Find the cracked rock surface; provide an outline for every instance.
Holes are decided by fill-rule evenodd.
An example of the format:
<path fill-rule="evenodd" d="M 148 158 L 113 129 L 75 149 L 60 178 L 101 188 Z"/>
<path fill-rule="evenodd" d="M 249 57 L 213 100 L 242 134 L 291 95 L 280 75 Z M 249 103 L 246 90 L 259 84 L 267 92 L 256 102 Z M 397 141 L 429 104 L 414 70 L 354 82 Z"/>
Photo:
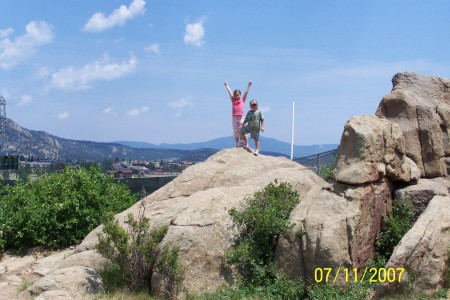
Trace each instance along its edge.
<path fill-rule="evenodd" d="M 169 229 L 163 242 L 179 247 L 180 263 L 187 269 L 185 285 L 191 292 L 203 292 L 215 290 L 225 282 L 222 264 L 225 252 L 233 244 L 236 231 L 228 212 L 233 207 L 242 207 L 245 197 L 252 195 L 276 179 L 280 182 L 289 182 L 302 198 L 313 188 L 320 189 L 327 183 L 304 166 L 283 157 L 274 157 L 262 155 L 255 156 L 241 148 L 224 149 L 212 156 L 206 161 L 190 167 L 172 181 L 145 198 L 145 216 L 150 219 L 151 226 L 169 225 Z M 63 262 L 59 264 L 65 268 L 77 266 L 88 267 L 98 270 L 93 264 L 98 258 L 95 248 L 100 227 L 89 234 L 75 250 L 70 263 Z M 126 227 L 125 220 L 129 213 L 137 215 L 141 205 L 140 201 L 132 207 L 116 216 L 121 224 Z M 73 293 L 58 282 L 57 288 Z M 152 282 L 157 290 L 159 285 L 156 278 Z M 81 279 L 76 280 L 77 284 L 84 281 Z M 35 286 L 32 291 L 40 291 Z"/>

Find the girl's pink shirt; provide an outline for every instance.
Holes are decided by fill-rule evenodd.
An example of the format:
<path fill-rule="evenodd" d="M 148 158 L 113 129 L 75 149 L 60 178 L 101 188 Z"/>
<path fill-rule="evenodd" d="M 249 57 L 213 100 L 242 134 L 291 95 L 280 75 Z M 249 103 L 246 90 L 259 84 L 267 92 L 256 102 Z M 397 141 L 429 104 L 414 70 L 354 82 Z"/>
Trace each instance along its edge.
<path fill-rule="evenodd" d="M 241 98 L 240 98 L 237 100 L 233 100 L 233 97 L 232 99 L 232 112 L 234 116 L 242 116 L 243 114 L 243 109 L 245 101 Z"/>

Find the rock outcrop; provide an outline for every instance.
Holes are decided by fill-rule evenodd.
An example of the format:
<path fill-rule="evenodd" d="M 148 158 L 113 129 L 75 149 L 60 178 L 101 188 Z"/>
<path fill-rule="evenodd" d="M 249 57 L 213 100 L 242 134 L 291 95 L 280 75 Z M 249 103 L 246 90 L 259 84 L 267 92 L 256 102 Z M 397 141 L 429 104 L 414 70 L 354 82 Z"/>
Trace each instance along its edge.
<path fill-rule="evenodd" d="M 276 179 L 281 182 L 289 182 L 303 199 L 313 189 L 319 190 L 327 184 L 313 172 L 297 163 L 281 157 L 255 156 L 241 148 L 225 149 L 202 163 L 192 166 L 172 181 L 157 191 L 145 198 L 145 215 L 151 220 L 151 226 L 168 225 L 169 229 L 163 242 L 180 247 L 180 261 L 187 271 L 185 285 L 191 292 L 203 292 L 215 290 L 225 282 L 222 264 L 225 251 L 234 244 L 235 232 L 229 211 L 232 207 L 242 207 L 245 198 L 262 189 Z M 82 284 L 86 277 L 86 271 L 90 274 L 101 269 L 99 254 L 94 250 L 100 228 L 97 228 L 89 234 L 73 253 L 58 262 L 58 266 L 44 272 L 45 276 L 22 293 L 26 295 L 37 295 L 41 292 L 52 290 L 64 291 L 74 298 L 78 297 L 70 286 Z M 128 213 L 137 215 L 141 203 L 137 204 L 116 216 L 123 225 Z M 56 281 L 63 277 L 66 270 L 74 269 L 79 270 L 64 284 L 59 281 L 55 286 L 47 283 Z M 84 288 L 96 292 L 93 286 Z M 159 282 L 153 282 L 156 288 Z"/>
<path fill-rule="evenodd" d="M 448 273 L 450 261 L 449 253 L 450 247 L 450 196 L 435 196 L 429 203 L 425 211 L 421 214 L 419 218 L 408 233 L 404 236 L 395 250 L 385 268 L 404 268 L 405 270 L 400 281 L 396 280 L 392 283 L 387 282 L 379 286 L 377 290 L 378 296 L 383 296 L 390 293 L 400 293 L 406 291 L 408 284 L 412 284 L 415 292 L 431 294 L 440 289 L 445 287 L 444 285 L 449 275 Z"/>
<path fill-rule="evenodd" d="M 448 163 L 450 155 L 450 80 L 407 72 L 397 74 L 392 78 L 393 88 L 392 92 L 383 98 L 376 112 L 376 115 L 387 119 L 398 125 L 402 131 L 405 137 L 406 148 L 405 146 L 406 155 L 414 161 L 421 171 L 421 177 L 438 177 L 448 174 L 447 170 L 449 167 Z"/>
<path fill-rule="evenodd" d="M 390 207 L 390 197 L 387 193 L 389 182 L 383 181 L 378 183 L 369 183 L 358 187 L 336 184 L 328 189 L 312 190 L 291 213 L 291 218 L 296 226 L 280 237 L 276 248 L 275 263 L 279 269 L 293 279 L 304 279 L 308 285 L 314 283 L 314 275 L 316 268 L 331 268 L 335 271 L 339 268 L 355 268 L 367 265 L 368 260 L 374 257 L 374 242 L 378 232 L 382 216 L 386 215 L 387 211 Z M 336 284 L 345 284 L 345 276 L 337 277 Z"/>
<path fill-rule="evenodd" d="M 449 119 L 450 81 L 411 73 L 401 73 L 394 76 L 392 93 L 383 98 L 375 116 L 361 115 L 353 117 L 346 123 L 339 148 L 336 167 L 333 174 L 336 182 L 325 190 L 312 190 L 294 210 L 291 215 L 295 227 L 279 239 L 275 260 L 277 267 L 293 279 L 305 279 L 307 283 L 314 283 L 314 269 L 319 268 L 331 268 L 335 272 L 340 268 L 363 268 L 374 256 L 374 245 L 382 224 L 391 208 L 392 201 L 407 202 L 412 205 L 417 221 L 398 246 L 386 268 L 403 266 L 407 271 L 400 286 L 387 285 L 380 287 L 379 295 L 401 291 L 406 282 L 421 282 L 414 286 L 416 292 L 434 293 L 443 286 L 449 265 L 450 233 L 446 216 L 450 215 L 449 200 L 450 182 L 444 161 L 449 157 Z M 346 285 L 343 275 L 337 278 L 335 284 Z"/>
<path fill-rule="evenodd" d="M 410 204 L 415 214 L 414 221 L 421 215 L 426 208 L 433 197 L 438 195 L 441 196 L 445 196 L 449 195 L 450 187 L 450 181 L 445 177 L 439 177 L 430 179 L 423 178 L 415 184 L 397 188 L 394 193 L 394 199 L 400 203 L 405 204 Z"/>
<path fill-rule="evenodd" d="M 333 175 L 338 182 L 351 185 L 375 182 L 386 176 L 393 181 L 409 182 L 412 180 L 417 180 L 420 176 L 419 170 L 414 162 L 409 159 L 405 154 L 405 138 L 398 125 L 387 120 L 372 116 L 360 115 L 352 118 L 346 123 L 339 148 L 337 165 Z"/>

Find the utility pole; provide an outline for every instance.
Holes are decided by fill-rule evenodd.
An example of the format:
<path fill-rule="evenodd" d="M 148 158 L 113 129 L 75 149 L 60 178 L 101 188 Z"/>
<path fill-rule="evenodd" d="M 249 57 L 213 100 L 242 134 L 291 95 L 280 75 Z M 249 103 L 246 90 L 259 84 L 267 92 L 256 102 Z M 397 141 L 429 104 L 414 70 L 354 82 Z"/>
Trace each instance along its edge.
<path fill-rule="evenodd" d="M 291 137 L 291 152 L 290 159 L 293 160 L 293 154 L 294 138 L 294 117 L 295 119 L 294 114 L 294 102 L 292 102 L 292 120 Z"/>

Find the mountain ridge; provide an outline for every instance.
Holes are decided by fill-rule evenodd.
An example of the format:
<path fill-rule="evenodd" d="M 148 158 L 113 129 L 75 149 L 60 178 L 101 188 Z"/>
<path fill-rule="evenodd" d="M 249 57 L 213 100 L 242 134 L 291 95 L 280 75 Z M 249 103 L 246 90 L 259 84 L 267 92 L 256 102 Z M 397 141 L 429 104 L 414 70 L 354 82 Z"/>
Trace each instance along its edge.
<path fill-rule="evenodd" d="M 22 156 L 26 159 L 34 158 L 40 160 L 63 161 L 96 161 L 124 159 L 139 160 L 179 160 L 202 161 L 222 149 L 235 147 L 233 137 L 224 137 L 204 142 L 185 144 L 172 144 L 164 143 L 159 145 L 143 142 L 101 142 L 67 139 L 53 135 L 44 131 L 33 130 L 22 127 L 7 117 L 5 125 L 6 132 L 4 145 L 2 150 L 3 154 Z M 261 141 L 262 145 L 262 154 L 274 156 L 290 156 L 290 144 L 270 138 L 263 137 Z M 295 157 L 304 156 L 337 148 L 337 145 L 327 144 L 328 145 L 294 146 Z"/>
<path fill-rule="evenodd" d="M 114 141 L 114 143 L 125 145 L 130 147 L 143 148 L 157 148 L 168 149 L 191 150 L 204 148 L 221 150 L 234 147 L 234 138 L 231 136 L 227 137 L 222 137 L 203 142 L 185 143 L 177 143 L 171 144 L 167 143 L 155 144 L 145 142 L 133 141 Z M 260 137 L 261 145 L 261 149 L 270 152 L 279 153 L 285 156 L 290 156 L 290 152 L 291 144 L 277 140 L 273 138 L 265 137 Z M 322 144 L 320 145 L 310 145 L 304 146 L 294 145 L 294 157 L 302 157 L 335 149 L 339 146 L 336 144 Z"/>
<path fill-rule="evenodd" d="M 43 131 L 38 131 L 32 130 L 22 127 L 7 117 L 5 125 L 5 142 L 2 150 L 3 154 L 23 156 L 26 159 L 61 161 L 97 161 L 122 159 L 139 160 L 184 160 L 201 161 L 218 151 L 211 149 L 184 150 L 172 149 L 141 149 L 128 147 L 120 144 L 90 141 L 76 140 L 62 138 Z"/>

